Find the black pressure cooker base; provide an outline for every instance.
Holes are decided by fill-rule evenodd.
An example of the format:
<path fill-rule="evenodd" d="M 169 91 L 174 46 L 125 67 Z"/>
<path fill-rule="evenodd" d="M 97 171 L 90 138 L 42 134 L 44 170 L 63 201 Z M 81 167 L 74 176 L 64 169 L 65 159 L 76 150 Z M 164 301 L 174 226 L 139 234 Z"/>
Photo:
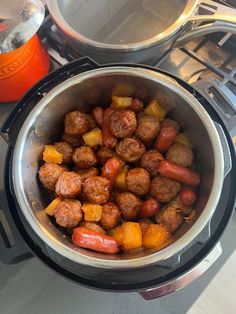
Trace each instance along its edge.
<path fill-rule="evenodd" d="M 232 156 L 232 168 L 225 179 L 222 190 L 220 200 L 213 216 L 206 229 L 207 230 L 204 242 L 202 234 L 194 241 L 190 247 L 176 256 L 170 264 L 157 265 L 143 269 L 123 271 L 110 271 L 102 269 L 99 271 L 89 266 L 85 266 L 79 265 L 61 256 L 56 252 L 44 244 L 44 243 L 34 232 L 28 224 L 20 210 L 15 197 L 11 173 L 12 167 L 12 157 L 14 150 L 14 144 L 22 124 L 28 114 L 41 97 L 51 89 L 66 79 L 72 76 L 98 67 L 94 62 L 87 58 L 83 58 L 66 65 L 50 74 L 32 88 L 17 104 L 10 117 L 3 126 L 1 131 L 5 138 L 9 143 L 9 150 L 6 158 L 5 171 L 5 196 L 7 200 L 8 207 L 3 210 L 10 212 L 15 224 L 23 239 L 33 253 L 52 269 L 65 277 L 88 287 L 108 291 L 139 291 L 159 286 L 176 279 L 192 269 L 207 256 L 219 240 L 233 212 L 235 201 L 235 188 L 234 179 L 236 176 L 236 165 L 234 148 L 229 134 L 226 127 L 220 117 L 207 101 L 190 86 L 179 79 L 163 71 L 148 67 L 137 65 L 140 67 L 147 68 L 170 76 L 176 80 L 197 98 L 213 119 L 221 125 L 225 132 L 229 145 Z M 124 65 L 127 66 L 137 66 L 135 65 Z"/>

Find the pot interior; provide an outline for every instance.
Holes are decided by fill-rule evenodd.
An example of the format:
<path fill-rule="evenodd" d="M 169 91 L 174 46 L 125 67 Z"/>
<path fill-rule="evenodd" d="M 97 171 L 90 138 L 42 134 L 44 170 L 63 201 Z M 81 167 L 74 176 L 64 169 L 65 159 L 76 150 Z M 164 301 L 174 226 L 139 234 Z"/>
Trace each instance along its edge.
<path fill-rule="evenodd" d="M 168 108 L 170 116 L 177 120 L 188 135 L 194 145 L 196 166 L 202 177 L 202 181 L 196 206 L 198 218 L 194 224 L 204 215 L 205 222 L 199 225 L 199 230 L 195 230 L 195 236 L 203 228 L 212 213 L 212 204 L 206 206 L 213 187 L 215 167 L 215 157 L 212 138 L 209 134 L 209 127 L 206 127 L 209 117 L 204 121 L 206 113 L 199 103 L 198 108 L 184 97 L 176 87 L 178 84 L 165 76 L 157 73 L 151 80 L 145 72 L 140 75 L 134 72 L 129 74 L 114 67 L 109 70 L 97 71 L 91 71 L 87 74 L 78 75 L 60 84 L 45 96 L 26 119 L 18 138 L 14 155 L 14 184 L 18 202 L 25 217 L 41 238 L 59 252 L 62 248 L 70 251 L 70 258 L 79 262 L 81 257 L 90 257 L 102 260 L 129 260 L 152 255 L 153 251 L 135 252 L 129 254 L 109 255 L 94 252 L 73 246 L 69 237 L 51 221 L 44 211 L 49 202 L 47 191 L 43 189 L 38 180 L 37 173 L 42 161 L 42 153 L 44 145 L 59 140 L 63 130 L 63 120 L 66 113 L 73 110 L 79 110 L 89 113 L 93 107 L 99 105 L 104 107 L 109 106 L 112 95 L 139 97 L 146 105 L 150 99 L 157 99 L 163 107 Z M 183 234 L 191 234 L 191 224 L 184 223 L 174 235 L 175 242 L 165 249 L 158 252 L 156 256 L 162 258 L 161 253 L 168 250 L 170 256 L 187 244 L 188 237 L 183 239 Z M 66 250 L 60 253 L 65 255 Z"/>

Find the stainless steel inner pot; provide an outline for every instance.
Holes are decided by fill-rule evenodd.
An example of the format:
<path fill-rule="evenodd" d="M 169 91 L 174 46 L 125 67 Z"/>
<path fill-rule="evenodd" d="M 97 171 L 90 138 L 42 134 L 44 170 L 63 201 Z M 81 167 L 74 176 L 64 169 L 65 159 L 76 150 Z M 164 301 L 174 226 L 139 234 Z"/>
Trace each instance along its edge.
<path fill-rule="evenodd" d="M 157 72 L 136 67 L 121 67 L 117 66 L 101 68 L 77 75 L 65 81 L 54 88 L 41 100 L 29 114 L 22 127 L 16 142 L 13 159 L 13 180 L 15 192 L 20 208 L 29 224 L 40 238 L 50 247 L 63 256 L 77 263 L 102 268 L 107 268 L 115 270 L 142 267 L 167 259 L 186 247 L 198 236 L 213 214 L 219 199 L 226 169 L 221 141 L 215 125 L 206 111 L 195 98 L 174 80 Z M 116 255 L 108 255 L 94 252 L 73 246 L 69 238 L 62 233 L 50 220 L 48 216 L 44 213 L 44 209 L 48 202 L 47 194 L 40 185 L 37 176 L 37 172 L 42 160 L 42 153 L 45 144 L 50 143 L 59 138 L 62 132 L 64 115 L 68 112 L 75 109 L 89 112 L 95 105 L 109 106 L 112 94 L 123 96 L 131 96 L 140 97 L 146 102 L 153 98 L 157 99 L 162 105 L 170 110 L 170 115 L 180 123 L 189 136 L 198 155 L 197 166 L 200 171 L 202 179 L 198 202 L 196 208 L 199 216 L 192 226 L 186 223 L 175 233 L 175 242 L 159 252 L 149 250 L 139 253 Z"/>

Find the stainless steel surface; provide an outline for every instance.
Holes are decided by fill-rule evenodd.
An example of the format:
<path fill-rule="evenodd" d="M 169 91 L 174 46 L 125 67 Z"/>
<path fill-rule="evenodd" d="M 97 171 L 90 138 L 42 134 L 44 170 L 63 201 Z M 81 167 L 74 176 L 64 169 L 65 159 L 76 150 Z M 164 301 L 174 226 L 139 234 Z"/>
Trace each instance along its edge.
<path fill-rule="evenodd" d="M 16 143 L 13 160 L 13 181 L 18 202 L 25 217 L 38 235 L 47 245 L 69 259 L 82 264 L 89 264 L 96 267 L 113 269 L 146 267 L 152 264 L 172 256 L 184 248 L 194 240 L 208 222 L 215 210 L 220 196 L 224 175 L 224 160 L 222 147 L 218 133 L 211 119 L 207 113 L 194 97 L 185 90 L 175 81 L 165 76 L 155 72 L 138 68 L 113 67 L 115 68 L 102 68 L 78 75 L 63 82 L 47 94 L 36 106 L 28 116 L 20 132 Z M 68 238 L 62 235 L 60 231 L 52 224 L 43 210 L 47 204 L 37 180 L 37 172 L 44 145 L 53 141 L 60 132 L 65 113 L 75 108 L 87 111 L 98 103 L 108 105 L 112 94 L 120 85 L 125 86 L 127 96 L 127 87 L 131 95 L 137 95 L 140 90 L 140 85 L 148 98 L 157 98 L 164 107 L 168 107 L 172 116 L 179 121 L 191 139 L 200 156 L 198 162 L 202 177 L 202 181 L 198 203 L 196 207 L 199 216 L 196 222 L 192 226 L 185 224 L 175 233 L 175 242 L 159 252 L 148 251 L 143 253 L 110 256 L 88 251 L 74 247 Z"/>
<path fill-rule="evenodd" d="M 197 278 L 199 277 L 207 271 L 216 261 L 221 255 L 222 253 L 222 248 L 220 242 L 218 242 L 212 251 L 208 254 L 206 258 L 204 259 L 192 269 L 181 276 L 175 279 L 175 280 L 162 285 L 162 286 L 152 289 L 148 289 L 143 292 L 140 293 L 144 299 L 148 300 L 158 298 L 173 292 L 177 291 L 182 288 L 185 287 L 191 283 Z"/>
<path fill-rule="evenodd" d="M 236 10 L 209 0 L 203 0 L 199 1 L 193 0 L 185 1 L 181 0 L 175 1 L 170 0 L 165 2 L 161 1 L 142 0 L 122 1 L 105 0 L 95 5 L 93 1 L 77 1 L 47 0 L 49 11 L 57 26 L 71 43 L 73 45 L 79 49 L 82 55 L 87 55 L 101 63 L 118 62 L 135 62 L 139 63 L 152 60 L 158 60 L 169 50 L 176 46 L 182 45 L 191 39 L 206 34 L 221 31 L 226 32 L 230 31 L 236 34 Z M 90 19 L 85 21 L 84 16 L 90 16 Z M 149 25 L 152 21 L 151 15 L 153 18 L 153 26 Z M 147 11 L 149 18 L 144 18 Z"/>
<path fill-rule="evenodd" d="M 5 0 L 1 0 L 0 3 L 0 53 L 4 53 L 12 51 L 21 46 L 29 40 L 37 31 L 42 23 L 44 18 L 45 12 L 44 6 L 40 0 L 15 0 L 9 1 Z"/>

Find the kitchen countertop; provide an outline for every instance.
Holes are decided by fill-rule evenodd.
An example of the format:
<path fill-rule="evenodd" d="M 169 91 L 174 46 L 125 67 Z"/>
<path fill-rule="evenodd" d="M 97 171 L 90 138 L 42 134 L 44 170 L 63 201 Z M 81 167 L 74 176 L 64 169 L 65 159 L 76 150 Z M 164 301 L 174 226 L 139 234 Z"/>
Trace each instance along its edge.
<path fill-rule="evenodd" d="M 236 212 L 223 235 L 221 241 L 223 252 L 220 257 L 209 270 L 191 284 L 183 289 L 161 298 L 149 301 L 145 301 L 138 293 L 108 293 L 89 289 L 80 286 L 63 278 L 49 269 L 36 258 L 32 258 L 28 260 L 15 265 L 5 265 L 0 262 L 0 294 L 1 314 L 39 314 L 48 313 L 52 314 L 77 313 L 116 314 L 120 313 L 124 314 L 128 313 L 143 314 L 161 313 L 180 314 L 186 313 L 202 292 L 229 258 L 236 248 Z M 9 112 L 12 105 L 6 104 L 0 104 L 0 123 L 1 125 Z M 1 150 L 0 163 L 2 162 L 7 146 L 4 141 L 0 139 Z M 0 182 L 0 189 L 3 187 L 2 176 Z"/>

